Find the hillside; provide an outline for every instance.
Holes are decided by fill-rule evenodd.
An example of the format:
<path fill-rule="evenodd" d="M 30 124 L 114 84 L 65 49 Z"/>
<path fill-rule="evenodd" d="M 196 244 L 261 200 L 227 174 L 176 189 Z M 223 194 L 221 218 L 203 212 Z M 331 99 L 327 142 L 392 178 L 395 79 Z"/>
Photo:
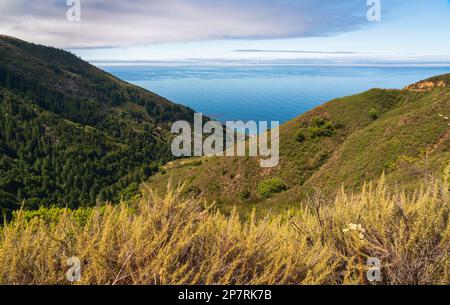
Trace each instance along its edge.
<path fill-rule="evenodd" d="M 251 209 L 255 203 L 260 208 L 278 209 L 298 204 L 307 195 L 320 193 L 320 196 L 332 195 L 343 185 L 357 190 L 364 182 L 376 179 L 384 172 L 388 183 L 406 190 L 415 190 L 422 181 L 441 171 L 450 160 L 450 132 L 449 121 L 439 115 L 448 116 L 450 112 L 450 74 L 433 78 L 412 85 L 402 90 L 389 90 L 375 89 L 356 95 L 333 100 L 300 116 L 280 127 L 280 149 L 281 161 L 278 167 L 271 169 L 260 169 L 257 158 L 204 158 L 194 161 L 184 160 L 173 162 L 167 166 L 165 171 L 156 175 L 149 180 L 149 187 L 164 191 L 169 179 L 174 183 L 185 183 L 187 192 L 197 194 L 203 194 L 208 200 L 216 200 L 219 206 L 227 209 L 237 204 L 243 209 Z"/>
<path fill-rule="evenodd" d="M 0 36 L 0 209 L 4 215 L 17 208 L 23 203 L 27 209 L 34 209 L 41 205 L 56 205 L 74 207 L 96 204 L 96 200 L 118 200 L 122 197 L 130 197 L 138 188 L 138 184 L 158 170 L 159 166 L 172 158 L 170 151 L 170 123 L 180 119 L 192 121 L 193 111 L 183 106 L 174 104 L 157 95 L 122 81 L 65 51 L 28 43 L 8 36 Z"/>

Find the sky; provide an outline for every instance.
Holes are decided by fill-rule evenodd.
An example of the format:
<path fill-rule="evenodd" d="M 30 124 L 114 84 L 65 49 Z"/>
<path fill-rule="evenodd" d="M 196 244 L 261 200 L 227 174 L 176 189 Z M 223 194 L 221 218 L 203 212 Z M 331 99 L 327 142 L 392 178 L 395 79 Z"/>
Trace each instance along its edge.
<path fill-rule="evenodd" d="M 237 64 L 241 63 L 346 64 L 450 65 L 450 0 L 381 0 L 380 21 L 368 21 L 367 14 L 374 0 L 167 0 L 0 0 L 0 34 L 14 36 L 25 40 L 66 49 L 91 62 L 113 62 L 160 63 Z M 77 7 L 76 1 L 80 1 L 80 10 L 74 11 Z M 80 15 L 79 21 L 72 19 Z M 72 14 L 67 18 L 69 8 Z"/>

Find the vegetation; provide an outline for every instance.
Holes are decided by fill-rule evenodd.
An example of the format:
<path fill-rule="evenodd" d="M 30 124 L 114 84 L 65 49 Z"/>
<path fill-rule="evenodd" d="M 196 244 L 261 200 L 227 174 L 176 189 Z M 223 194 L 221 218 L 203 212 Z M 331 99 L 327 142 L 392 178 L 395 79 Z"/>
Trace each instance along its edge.
<path fill-rule="evenodd" d="M 279 178 L 274 178 L 266 180 L 265 180 L 261 182 L 258 188 L 258 192 L 260 196 L 264 198 L 268 198 L 275 194 L 279 193 L 286 190 L 287 188 L 284 182 Z"/>
<path fill-rule="evenodd" d="M 367 258 L 381 259 L 382 284 L 450 284 L 450 226 L 449 221 L 450 183 L 450 134 L 448 112 L 450 108 L 450 75 L 437 76 L 399 90 L 374 89 L 361 94 L 331 101 L 283 125 L 280 132 L 280 166 L 263 170 L 257 157 L 222 158 L 206 157 L 172 161 L 170 150 L 170 122 L 177 120 L 193 120 L 193 110 L 172 103 L 152 93 L 123 82 L 64 51 L 31 44 L 9 37 L 0 36 L 0 210 L 3 222 L 0 227 L 0 284 L 66 284 L 67 258 L 78 257 L 82 264 L 81 284 L 366 284 Z M 173 189 L 169 181 L 179 182 L 185 186 Z M 378 183 L 369 182 L 383 176 Z"/>
<path fill-rule="evenodd" d="M 334 100 L 312 110 L 288 122 L 280 127 L 280 164 L 275 168 L 262 170 L 259 166 L 259 158 L 244 157 L 228 158 L 203 158 L 203 164 L 197 167 L 185 168 L 175 165 L 168 169 L 165 175 L 157 174 L 149 178 L 149 184 L 163 193 L 169 180 L 195 185 L 208 200 L 217 201 L 221 208 L 228 211 L 241 202 L 240 211 L 257 207 L 258 212 L 265 210 L 285 210 L 301 201 L 315 188 L 320 188 L 325 196 L 331 197 L 343 184 L 359 191 L 364 183 L 375 179 L 384 173 L 388 184 L 413 193 L 419 186 L 421 179 L 427 179 L 443 169 L 450 159 L 450 129 L 447 120 L 440 116 L 447 116 L 450 108 L 450 84 L 447 80 L 450 75 L 442 75 L 426 81 L 426 90 L 414 88 L 424 87 L 419 83 L 402 90 L 390 90 L 374 89 L 364 93 Z M 281 178 L 286 184 L 287 190 L 268 197 L 260 196 L 258 188 L 262 182 L 272 178 Z M 212 192 L 208 188 L 212 175 L 221 187 Z M 249 190 L 252 195 L 241 196 L 241 190 Z M 433 87 L 428 83 L 432 82 L 439 84 Z M 376 114 L 371 115 L 372 110 L 376 110 Z"/>
<path fill-rule="evenodd" d="M 45 209 L 38 212 L 19 211 L 12 222 L 4 226 L 0 233 L 0 284 L 69 284 L 66 278 L 67 258 L 75 256 L 81 260 L 81 280 L 78 284 L 351 284 L 369 284 L 366 278 L 368 258 L 375 257 L 381 260 L 382 281 L 374 284 L 450 284 L 450 232 L 449 211 L 450 193 L 447 174 L 442 180 L 429 183 L 412 197 L 400 192 L 390 193 L 382 178 L 376 185 L 366 184 L 358 195 L 340 191 L 333 201 L 323 201 L 317 193 L 295 209 L 258 219 L 254 212 L 250 218 L 241 220 L 236 209 L 227 217 L 200 198 L 181 196 L 183 189 L 169 190 L 163 199 L 147 189 L 138 201 L 123 202 L 117 206 L 107 206 L 74 211 L 66 209 Z"/>
<path fill-rule="evenodd" d="M 334 127 L 331 122 L 322 118 L 318 117 L 313 119 L 311 125 L 308 130 L 308 133 L 312 139 L 323 137 L 331 137 L 334 133 L 335 128 Z"/>
<path fill-rule="evenodd" d="M 302 129 L 303 130 L 299 130 L 296 134 L 296 140 L 300 142 L 304 142 L 306 139 L 306 134 L 304 130 Z"/>
<path fill-rule="evenodd" d="M 11 213 L 23 204 L 26 209 L 36 209 L 42 206 L 56 205 L 64 207 L 94 206 L 97 200 L 119 202 L 121 197 L 129 199 L 138 191 L 139 184 L 158 171 L 161 164 L 173 158 L 170 152 L 170 121 L 182 119 L 190 121 L 193 117 L 192 110 L 172 103 L 152 93 L 123 82 L 64 51 L 27 43 L 13 38 L 0 36 L 0 215 L 10 217 Z"/>
<path fill-rule="evenodd" d="M 369 112 L 369 116 L 374 120 L 378 119 L 380 116 L 379 110 L 375 108 L 372 108 Z"/>
<path fill-rule="evenodd" d="M 239 196 L 241 200 L 248 200 L 251 196 L 251 192 L 247 189 L 243 189 L 245 190 L 240 191 Z"/>

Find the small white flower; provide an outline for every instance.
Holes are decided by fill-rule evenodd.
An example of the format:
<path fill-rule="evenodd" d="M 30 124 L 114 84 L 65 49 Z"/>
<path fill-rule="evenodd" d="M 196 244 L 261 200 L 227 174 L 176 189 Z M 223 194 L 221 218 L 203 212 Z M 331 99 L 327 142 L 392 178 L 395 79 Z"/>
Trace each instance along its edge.
<path fill-rule="evenodd" d="M 347 228 L 345 228 L 343 229 L 343 233 L 347 234 L 348 233 L 351 231 L 355 231 L 359 238 L 359 239 L 363 240 L 365 239 L 365 235 L 366 231 L 362 226 L 361 224 L 356 224 L 350 223 Z"/>

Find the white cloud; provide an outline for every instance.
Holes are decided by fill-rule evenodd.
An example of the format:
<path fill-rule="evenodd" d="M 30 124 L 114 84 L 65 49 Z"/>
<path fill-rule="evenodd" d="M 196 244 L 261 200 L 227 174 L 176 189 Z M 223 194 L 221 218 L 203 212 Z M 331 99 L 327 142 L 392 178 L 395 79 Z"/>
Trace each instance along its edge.
<path fill-rule="evenodd" d="M 234 38 L 247 38 L 252 39 L 298 37 L 328 35 L 357 28 L 365 23 L 366 5 L 365 0 L 348 0 L 344 1 L 322 0 L 319 6 L 314 0 L 167 0 L 82 0 L 82 19 L 80 23 L 71 23 L 66 20 L 67 5 L 65 0 L 0 0 L 0 33 L 18 37 L 29 41 L 66 48 L 118 47 L 142 44 Z"/>

